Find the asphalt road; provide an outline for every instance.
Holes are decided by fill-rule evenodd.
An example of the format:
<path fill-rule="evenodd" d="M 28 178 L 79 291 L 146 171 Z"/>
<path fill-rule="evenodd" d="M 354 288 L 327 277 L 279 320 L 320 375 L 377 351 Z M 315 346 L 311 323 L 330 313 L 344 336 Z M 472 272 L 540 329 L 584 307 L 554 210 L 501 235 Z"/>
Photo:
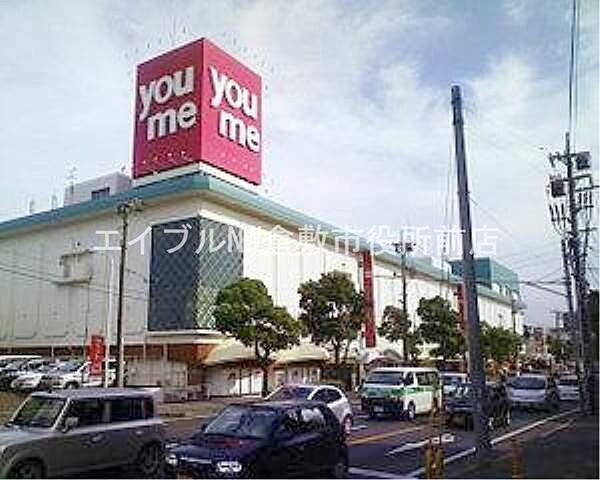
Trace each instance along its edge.
<path fill-rule="evenodd" d="M 434 428 L 427 417 L 419 417 L 412 422 L 381 418 L 371 421 L 358 412 L 353 430 L 348 441 L 350 449 L 350 478 L 383 478 L 416 477 L 423 476 L 420 470 L 424 464 L 424 442 L 431 438 L 440 437 L 439 428 Z M 446 458 L 464 451 L 474 446 L 473 432 L 465 430 L 458 425 L 450 429 L 445 428 L 441 438 Z M 513 410 L 510 427 L 493 430 L 492 438 L 498 438 L 555 415 L 557 412 L 550 413 L 538 411 Z M 182 439 L 194 433 L 205 420 L 201 419 L 171 419 L 166 421 L 167 437 L 173 440 Z M 137 475 L 129 469 L 122 469 L 99 472 L 91 472 L 83 477 L 90 478 L 130 478 Z M 567 412 L 577 406 L 573 404 L 562 404 L 559 412 Z"/>
<path fill-rule="evenodd" d="M 369 420 L 358 418 L 355 426 L 356 430 L 349 441 L 350 447 L 350 476 L 356 478 L 383 478 L 414 477 L 423 475 L 419 470 L 424 467 L 424 443 L 431 438 L 438 442 L 440 438 L 439 427 L 434 429 L 427 418 L 419 418 L 414 422 L 387 420 Z M 472 431 L 466 431 L 458 425 L 450 429 L 445 428 L 441 436 L 445 458 L 458 454 L 474 446 L 474 436 Z M 492 430 L 492 439 L 502 437 L 510 432 L 519 431 L 525 427 L 556 414 L 558 412 L 551 413 L 536 411 L 513 410 L 510 427 Z M 575 405 L 565 404 L 560 406 L 562 413 L 572 409 Z"/>

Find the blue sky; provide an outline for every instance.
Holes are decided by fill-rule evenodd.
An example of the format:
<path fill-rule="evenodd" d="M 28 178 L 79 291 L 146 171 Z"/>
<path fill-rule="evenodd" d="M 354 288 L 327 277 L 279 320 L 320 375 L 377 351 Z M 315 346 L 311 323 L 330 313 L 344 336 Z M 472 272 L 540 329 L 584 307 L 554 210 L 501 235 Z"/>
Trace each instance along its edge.
<path fill-rule="evenodd" d="M 213 2 L 191 1 L 89 2 L 65 1 L 14 1 L 0 3 L 0 42 L 11 47 L 0 49 L 0 95 L 6 119 L 0 132 L 0 220 L 26 215 L 28 202 L 33 198 L 37 211 L 49 208 L 52 193 L 61 198 L 70 167 L 76 167 L 78 181 L 130 167 L 135 64 L 177 45 L 205 35 L 259 72 L 264 79 L 263 158 L 265 176 L 262 193 L 284 204 L 340 226 L 365 231 L 373 226 L 428 226 L 432 231 L 459 217 L 446 212 L 451 135 L 449 111 L 450 84 L 459 82 L 464 89 L 471 192 L 480 207 L 473 210 L 475 227 L 497 228 L 497 257 L 514 267 L 523 279 L 558 278 L 559 243 L 547 220 L 544 187 L 548 176 L 546 152 L 561 149 L 566 126 L 568 47 L 570 0 L 427 1 L 295 1 Z M 593 0 L 582 0 L 582 35 L 577 146 L 591 151 L 598 165 L 598 3 Z M 550 320 L 549 308 L 563 308 L 562 299 L 530 289 L 523 290 L 531 319 L 538 323 Z"/>

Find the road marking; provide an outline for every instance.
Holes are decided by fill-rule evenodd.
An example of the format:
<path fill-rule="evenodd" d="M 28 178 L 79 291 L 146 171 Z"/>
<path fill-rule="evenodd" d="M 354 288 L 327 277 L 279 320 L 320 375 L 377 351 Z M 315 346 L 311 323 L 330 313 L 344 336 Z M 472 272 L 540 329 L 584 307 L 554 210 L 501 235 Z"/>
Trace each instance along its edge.
<path fill-rule="evenodd" d="M 362 425 L 358 425 L 352 426 L 350 430 L 353 431 L 357 431 L 365 429 L 369 428 L 368 427 L 368 425 L 360 424 Z"/>
<path fill-rule="evenodd" d="M 526 425 L 518 429 L 507 433 L 499 437 L 492 439 L 491 444 L 494 445 L 502 442 L 503 441 L 526 432 L 544 424 L 550 421 L 565 417 L 580 410 L 576 408 L 571 410 L 550 416 L 535 422 L 531 424 Z"/>
<path fill-rule="evenodd" d="M 521 434 L 538 427 L 550 421 L 565 417 L 580 410 L 576 408 L 571 410 L 551 416 L 515 430 L 496 438 L 492 439 L 491 444 L 495 445 L 513 437 Z M 471 447 L 448 457 L 444 459 L 444 464 L 447 465 L 459 459 L 475 453 L 475 448 Z M 401 476 L 403 478 L 417 478 L 425 473 L 424 467 L 422 467 Z"/>
<path fill-rule="evenodd" d="M 574 423 L 574 419 L 573 419 L 568 422 L 564 423 L 563 423 L 553 429 L 550 430 L 541 435 L 541 438 L 545 439 L 550 436 L 560 431 L 570 427 Z"/>
<path fill-rule="evenodd" d="M 361 478 L 368 477 L 387 479 L 394 479 L 403 478 L 402 476 L 388 472 L 376 470 L 358 468 L 354 467 L 350 467 L 348 472 L 352 475 L 357 475 L 361 477 Z"/>
<path fill-rule="evenodd" d="M 381 440 L 399 435 L 416 431 L 421 430 L 427 427 L 427 425 L 422 425 L 408 428 L 386 432 L 381 433 L 357 438 L 348 442 L 348 446 L 357 445 L 367 443 L 374 441 Z"/>
<path fill-rule="evenodd" d="M 420 441 L 416 442 L 410 442 L 405 444 L 401 446 L 388 451 L 385 455 L 392 455 L 416 449 L 419 449 L 423 447 L 429 442 L 435 445 L 450 443 L 454 442 L 455 438 L 453 434 L 449 433 L 444 433 L 441 437 L 441 443 L 439 436 L 424 439 Z"/>

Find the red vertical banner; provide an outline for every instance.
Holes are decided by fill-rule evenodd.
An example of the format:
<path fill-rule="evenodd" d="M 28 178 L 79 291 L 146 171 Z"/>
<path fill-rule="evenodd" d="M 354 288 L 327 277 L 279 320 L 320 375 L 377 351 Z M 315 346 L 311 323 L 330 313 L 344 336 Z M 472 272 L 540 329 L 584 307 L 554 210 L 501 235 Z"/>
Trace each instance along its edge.
<path fill-rule="evenodd" d="M 101 335 L 92 335 L 90 341 L 88 352 L 88 358 L 91 363 L 90 366 L 90 375 L 101 375 L 103 370 L 103 365 L 105 350 L 104 337 Z"/>
<path fill-rule="evenodd" d="M 372 256 L 370 251 L 362 251 L 363 275 L 363 284 L 365 319 L 365 344 L 366 348 L 372 348 L 376 346 L 376 331 L 374 305 L 373 272 Z"/>

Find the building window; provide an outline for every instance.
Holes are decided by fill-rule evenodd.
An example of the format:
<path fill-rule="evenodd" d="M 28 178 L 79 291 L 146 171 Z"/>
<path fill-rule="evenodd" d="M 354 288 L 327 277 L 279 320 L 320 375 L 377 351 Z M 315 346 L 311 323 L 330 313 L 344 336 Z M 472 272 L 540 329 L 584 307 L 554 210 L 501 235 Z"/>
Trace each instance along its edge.
<path fill-rule="evenodd" d="M 239 228 L 201 217 L 192 217 L 172 222 L 152 226 L 152 247 L 150 271 L 150 289 L 148 330 L 155 331 L 209 329 L 214 327 L 213 313 L 215 300 L 220 290 L 243 276 L 243 231 Z M 184 231 L 188 238 L 183 242 Z"/>
<path fill-rule="evenodd" d="M 110 187 L 106 187 L 101 189 L 95 190 L 91 192 L 91 196 L 92 200 L 96 200 L 107 197 L 110 195 Z"/>

